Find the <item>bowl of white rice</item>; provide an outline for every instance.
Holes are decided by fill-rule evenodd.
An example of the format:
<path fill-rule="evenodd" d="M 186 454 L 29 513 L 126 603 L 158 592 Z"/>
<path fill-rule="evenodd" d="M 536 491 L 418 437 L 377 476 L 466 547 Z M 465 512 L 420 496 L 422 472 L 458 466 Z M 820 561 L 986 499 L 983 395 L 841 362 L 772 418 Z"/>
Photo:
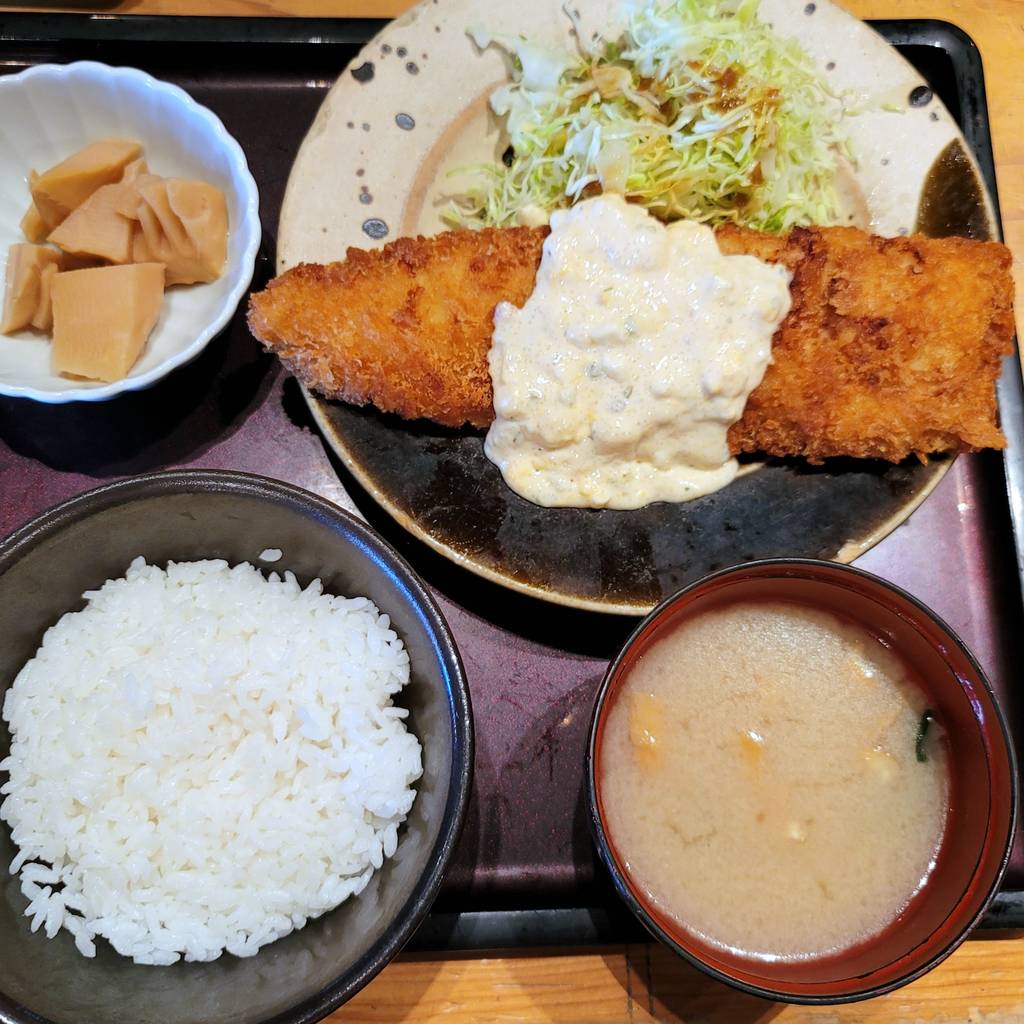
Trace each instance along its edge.
<path fill-rule="evenodd" d="M 64 1024 L 93 1020 L 139 1024 L 310 1022 L 321 1019 L 362 987 L 399 951 L 430 908 L 458 835 L 468 802 L 473 750 L 469 695 L 455 643 L 432 597 L 407 563 L 365 525 L 329 502 L 287 484 L 239 473 L 191 471 L 147 475 L 103 486 L 42 514 L 0 546 L 0 1021 Z"/>

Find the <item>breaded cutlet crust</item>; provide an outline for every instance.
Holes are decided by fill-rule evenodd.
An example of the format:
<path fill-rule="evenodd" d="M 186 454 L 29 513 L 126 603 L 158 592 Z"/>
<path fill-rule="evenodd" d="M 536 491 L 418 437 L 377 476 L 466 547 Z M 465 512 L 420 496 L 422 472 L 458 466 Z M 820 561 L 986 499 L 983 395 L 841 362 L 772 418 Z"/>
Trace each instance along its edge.
<path fill-rule="evenodd" d="M 835 455 L 900 461 L 910 455 L 1004 446 L 997 424 L 995 385 L 1002 357 L 1013 350 L 1011 256 L 1006 246 L 955 238 L 879 238 L 852 228 L 797 228 L 782 238 L 728 225 L 716 231 L 722 251 L 784 264 L 792 273 L 792 309 L 773 337 L 773 361 L 729 435 L 732 451 L 804 457 L 814 463 Z M 485 427 L 494 419 L 488 361 L 495 305 L 504 300 L 521 306 L 532 291 L 547 229 L 512 228 L 449 232 L 432 238 L 403 238 L 378 250 L 349 249 L 345 261 L 326 265 L 301 265 L 282 274 L 250 299 L 249 322 L 253 332 L 305 384 L 324 396 L 453 426 Z"/>
<path fill-rule="evenodd" d="M 1006 441 L 998 427 L 995 388 L 1003 356 L 1013 351 L 1011 255 L 1005 246 L 956 238 L 934 239 L 916 236 L 885 239 L 850 228 L 794 229 L 785 239 L 727 226 L 717 232 L 720 248 L 727 253 L 744 253 L 785 265 L 792 273 L 792 309 L 773 338 L 772 361 L 761 384 L 749 397 L 742 419 L 729 430 L 730 447 L 736 452 L 800 455 L 815 463 L 835 455 L 900 461 L 912 453 L 924 459 L 929 453 L 1003 447 Z"/>
<path fill-rule="evenodd" d="M 493 311 L 499 300 L 521 305 L 531 293 L 546 231 L 518 229 L 448 232 L 432 238 L 402 238 L 378 250 L 348 249 L 345 261 L 325 265 L 301 264 L 271 281 L 265 291 L 250 297 L 249 328 L 299 380 L 325 397 L 375 406 L 409 419 L 426 418 L 453 428 L 467 423 L 482 429 L 493 420 L 492 389 L 487 358 L 493 327 Z"/>

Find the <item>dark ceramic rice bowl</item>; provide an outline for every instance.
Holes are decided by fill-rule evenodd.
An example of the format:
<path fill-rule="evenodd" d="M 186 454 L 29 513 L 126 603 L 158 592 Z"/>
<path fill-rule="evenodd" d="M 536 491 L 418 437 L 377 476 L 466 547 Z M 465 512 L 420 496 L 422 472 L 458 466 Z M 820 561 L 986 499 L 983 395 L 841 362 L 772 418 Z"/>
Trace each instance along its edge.
<path fill-rule="evenodd" d="M 411 655 L 412 679 L 397 701 L 410 709 L 409 725 L 424 747 L 424 769 L 413 808 L 400 831 L 398 849 L 360 895 L 244 960 L 226 954 L 210 963 L 178 963 L 168 967 L 140 967 L 99 941 L 96 959 L 83 958 L 66 931 L 49 940 L 31 932 L 18 882 L 5 871 L 15 853 L 8 826 L 0 824 L 0 1023 L 6 1024 L 74 1024 L 89 1019 L 113 1024 L 180 1024 L 198 1020 L 211 1024 L 305 1024 L 322 1018 L 359 990 L 402 948 L 430 907 L 455 844 L 468 801 L 474 740 L 469 695 L 455 643 L 434 601 L 408 564 L 361 522 L 325 500 L 287 484 L 235 472 L 191 471 L 148 475 L 103 486 L 49 510 L 0 544 L 0 699 L 49 626 L 65 613 L 82 607 L 81 593 L 123 573 L 137 554 L 156 564 L 216 557 L 256 564 L 263 549 L 282 549 L 282 560 L 262 568 L 293 571 L 302 585 L 319 576 L 327 592 L 367 596 L 389 616 Z M 0 721 L 0 760 L 9 752 L 10 736 Z"/>

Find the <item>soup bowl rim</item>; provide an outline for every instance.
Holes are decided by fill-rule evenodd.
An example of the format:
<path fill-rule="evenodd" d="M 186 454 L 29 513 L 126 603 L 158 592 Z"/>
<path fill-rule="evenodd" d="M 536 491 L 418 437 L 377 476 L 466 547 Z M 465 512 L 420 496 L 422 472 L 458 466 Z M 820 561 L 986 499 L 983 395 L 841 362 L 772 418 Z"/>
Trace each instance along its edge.
<path fill-rule="evenodd" d="M 588 825 L 600 858 L 618 894 L 650 933 L 696 968 L 715 979 L 753 996 L 803 1005 L 834 1005 L 861 1001 L 891 992 L 926 974 L 953 953 L 978 924 L 998 892 L 1010 860 L 1019 812 L 1019 786 L 1015 748 L 999 700 L 980 664 L 955 630 L 926 604 L 896 584 L 855 566 L 812 558 L 780 557 L 747 561 L 719 569 L 671 593 L 639 622 L 608 666 L 595 695 L 585 754 L 585 776 Z M 634 893 L 626 871 L 613 852 L 614 847 L 601 817 L 600 787 L 596 775 L 598 735 L 610 705 L 608 698 L 621 667 L 648 629 L 673 605 L 730 576 L 770 569 L 792 569 L 796 578 L 811 579 L 829 588 L 840 584 L 812 573 L 817 569 L 880 586 L 911 606 L 924 618 L 930 620 L 962 654 L 973 672 L 972 680 L 988 694 L 997 728 L 984 726 L 974 717 L 980 735 L 992 731 L 1000 743 L 985 746 L 991 758 L 1005 751 L 1010 788 L 1006 832 L 996 870 L 975 911 L 961 929 L 935 951 L 895 978 L 849 992 L 793 992 L 784 987 L 752 984 L 712 964 L 682 944 L 653 917 Z M 967 888 L 950 907 L 951 914 L 967 893 Z M 970 880 L 981 871 L 980 853 Z M 885 968 L 884 964 L 868 972 L 867 978 Z M 991 790 L 991 778 L 986 775 L 986 789 Z M 919 948 L 928 947 L 928 939 Z M 678 930 L 685 937 L 685 927 Z"/>

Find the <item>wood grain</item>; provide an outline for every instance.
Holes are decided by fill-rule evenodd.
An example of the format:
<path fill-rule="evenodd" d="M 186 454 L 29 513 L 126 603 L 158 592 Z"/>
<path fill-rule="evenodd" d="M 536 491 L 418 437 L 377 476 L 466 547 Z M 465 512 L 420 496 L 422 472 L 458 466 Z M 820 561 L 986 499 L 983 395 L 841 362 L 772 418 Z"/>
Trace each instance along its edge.
<path fill-rule="evenodd" d="M 970 1024 L 1020 1024 L 1024 1019 L 1024 940 L 970 941 L 936 970 L 912 985 L 869 1002 L 822 1008 L 777 1005 L 729 989 L 683 963 L 659 945 L 626 946 L 597 953 L 434 959 L 417 956 L 401 958 L 329 1020 L 337 1024 L 542 1024 L 768 1024 Z"/>
<path fill-rule="evenodd" d="M 783 1006 L 744 996 L 703 976 L 658 946 L 623 946 L 596 952 L 437 958 L 402 956 L 330 1020 L 340 1024 L 546 1024 L 775 1024 L 1022 1024 L 1024 1020 L 1024 939 L 972 939 L 936 970 L 906 988 L 871 1002 L 825 1008 Z M 1024 282 L 1024 133 L 1020 129 L 1024 100 L 1024 76 L 1018 70 L 1024 47 L 1024 2 L 1017 0 L 860 0 L 844 0 L 847 8 L 862 18 L 934 18 L 950 21 L 964 29 L 977 42 L 984 60 L 999 189 L 1006 240 L 1014 251 L 1017 282 Z M 258 16 L 391 17 L 410 5 L 404 0 L 112 0 L 96 3 L 15 5 L 0 3 L 0 10 L 70 10 L 115 13 Z"/>

